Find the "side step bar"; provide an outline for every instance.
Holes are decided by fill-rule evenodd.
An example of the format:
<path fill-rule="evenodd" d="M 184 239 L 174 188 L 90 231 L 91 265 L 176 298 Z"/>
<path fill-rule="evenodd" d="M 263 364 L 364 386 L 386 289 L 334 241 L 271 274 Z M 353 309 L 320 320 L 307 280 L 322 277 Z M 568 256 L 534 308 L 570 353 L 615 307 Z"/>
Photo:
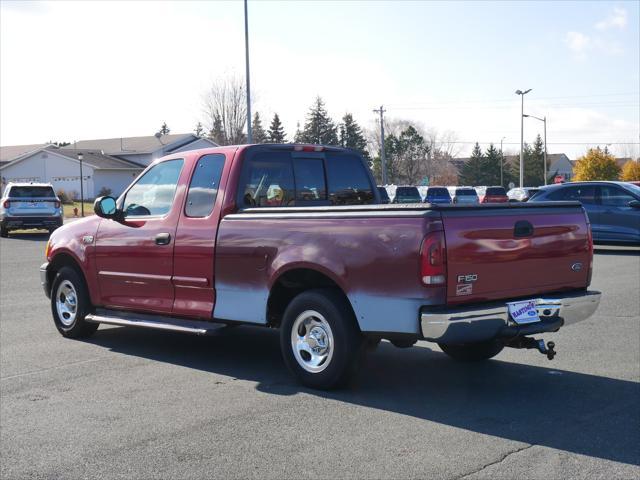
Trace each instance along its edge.
<path fill-rule="evenodd" d="M 102 309 L 97 309 L 96 313 L 87 315 L 84 320 L 91 322 L 122 326 L 130 326 L 177 332 L 188 333 L 199 335 L 209 335 L 220 330 L 226 328 L 225 324 L 185 319 L 180 319 L 172 317 L 157 315 L 150 315 L 130 312 Z"/>

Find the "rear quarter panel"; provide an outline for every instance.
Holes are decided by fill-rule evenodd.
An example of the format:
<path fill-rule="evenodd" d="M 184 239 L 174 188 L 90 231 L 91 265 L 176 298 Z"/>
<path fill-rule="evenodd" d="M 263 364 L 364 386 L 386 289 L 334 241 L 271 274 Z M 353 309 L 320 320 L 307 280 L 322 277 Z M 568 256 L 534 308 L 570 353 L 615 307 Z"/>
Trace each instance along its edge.
<path fill-rule="evenodd" d="M 282 274 L 293 269 L 304 268 L 316 270 L 333 280 L 346 294 L 353 308 L 362 331 L 383 332 L 418 333 L 418 312 L 421 305 L 443 303 L 445 299 L 445 288 L 425 288 L 420 281 L 420 247 L 424 235 L 432 229 L 441 229 L 440 215 L 407 217 L 330 217 L 299 218 L 285 214 L 280 218 L 271 218 L 267 215 L 236 214 L 227 216 L 221 221 L 216 248 L 216 302 L 214 316 L 219 319 L 266 324 L 267 302 L 270 289 Z"/>

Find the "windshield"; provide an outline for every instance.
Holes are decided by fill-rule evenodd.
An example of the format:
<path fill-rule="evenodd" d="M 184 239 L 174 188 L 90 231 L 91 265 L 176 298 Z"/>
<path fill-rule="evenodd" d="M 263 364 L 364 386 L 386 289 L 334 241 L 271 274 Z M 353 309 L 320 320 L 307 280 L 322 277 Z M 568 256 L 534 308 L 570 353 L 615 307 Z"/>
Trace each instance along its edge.
<path fill-rule="evenodd" d="M 502 187 L 488 187 L 486 191 L 486 195 L 506 195 L 505 189 Z"/>
<path fill-rule="evenodd" d="M 475 190 L 471 189 L 460 189 L 456 190 L 456 196 L 477 196 Z"/>
<path fill-rule="evenodd" d="M 10 191 L 9 196 L 11 198 L 56 198 L 53 188 L 50 186 L 13 186 Z"/>

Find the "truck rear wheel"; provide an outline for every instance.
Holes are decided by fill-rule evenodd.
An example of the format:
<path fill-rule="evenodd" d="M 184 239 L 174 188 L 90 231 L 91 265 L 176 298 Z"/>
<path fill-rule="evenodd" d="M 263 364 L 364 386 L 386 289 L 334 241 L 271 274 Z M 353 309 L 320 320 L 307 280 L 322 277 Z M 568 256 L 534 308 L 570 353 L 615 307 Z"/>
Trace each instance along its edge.
<path fill-rule="evenodd" d="M 9 232 L 7 228 L 3 226 L 0 226 L 0 237 L 5 238 L 6 238 L 9 236 Z"/>
<path fill-rule="evenodd" d="M 288 306 L 284 314 L 280 329 L 281 349 L 285 363 L 292 373 L 306 386 L 318 389 L 331 389 L 345 385 L 355 373 L 363 352 L 364 338 L 358 328 L 355 317 L 346 299 L 338 293 L 331 290 L 318 289 L 304 292 L 295 297 Z"/>
<path fill-rule="evenodd" d="M 503 350 L 504 346 L 503 344 L 495 340 L 491 340 L 489 341 L 476 343 L 452 345 L 442 344 L 438 344 L 444 353 L 456 360 L 470 362 L 487 360 L 497 355 Z"/>
<path fill-rule="evenodd" d="M 77 338 L 88 337 L 96 331 L 99 325 L 95 323 L 85 322 L 84 317 L 91 312 L 90 298 L 83 278 L 76 270 L 70 267 L 63 267 L 58 272 L 53 283 L 51 293 L 51 307 L 55 326 L 62 335 L 69 338 Z"/>

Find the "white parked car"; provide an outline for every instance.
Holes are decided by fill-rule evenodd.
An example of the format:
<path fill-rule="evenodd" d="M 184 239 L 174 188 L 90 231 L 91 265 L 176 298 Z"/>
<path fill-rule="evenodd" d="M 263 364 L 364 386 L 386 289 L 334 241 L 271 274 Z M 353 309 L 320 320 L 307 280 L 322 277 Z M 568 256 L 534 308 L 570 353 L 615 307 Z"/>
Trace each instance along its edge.
<path fill-rule="evenodd" d="M 50 183 L 8 183 L 0 200 L 0 237 L 7 237 L 11 229 L 28 229 L 37 228 L 46 229 L 51 232 L 63 224 L 63 215 L 61 203 Z"/>

